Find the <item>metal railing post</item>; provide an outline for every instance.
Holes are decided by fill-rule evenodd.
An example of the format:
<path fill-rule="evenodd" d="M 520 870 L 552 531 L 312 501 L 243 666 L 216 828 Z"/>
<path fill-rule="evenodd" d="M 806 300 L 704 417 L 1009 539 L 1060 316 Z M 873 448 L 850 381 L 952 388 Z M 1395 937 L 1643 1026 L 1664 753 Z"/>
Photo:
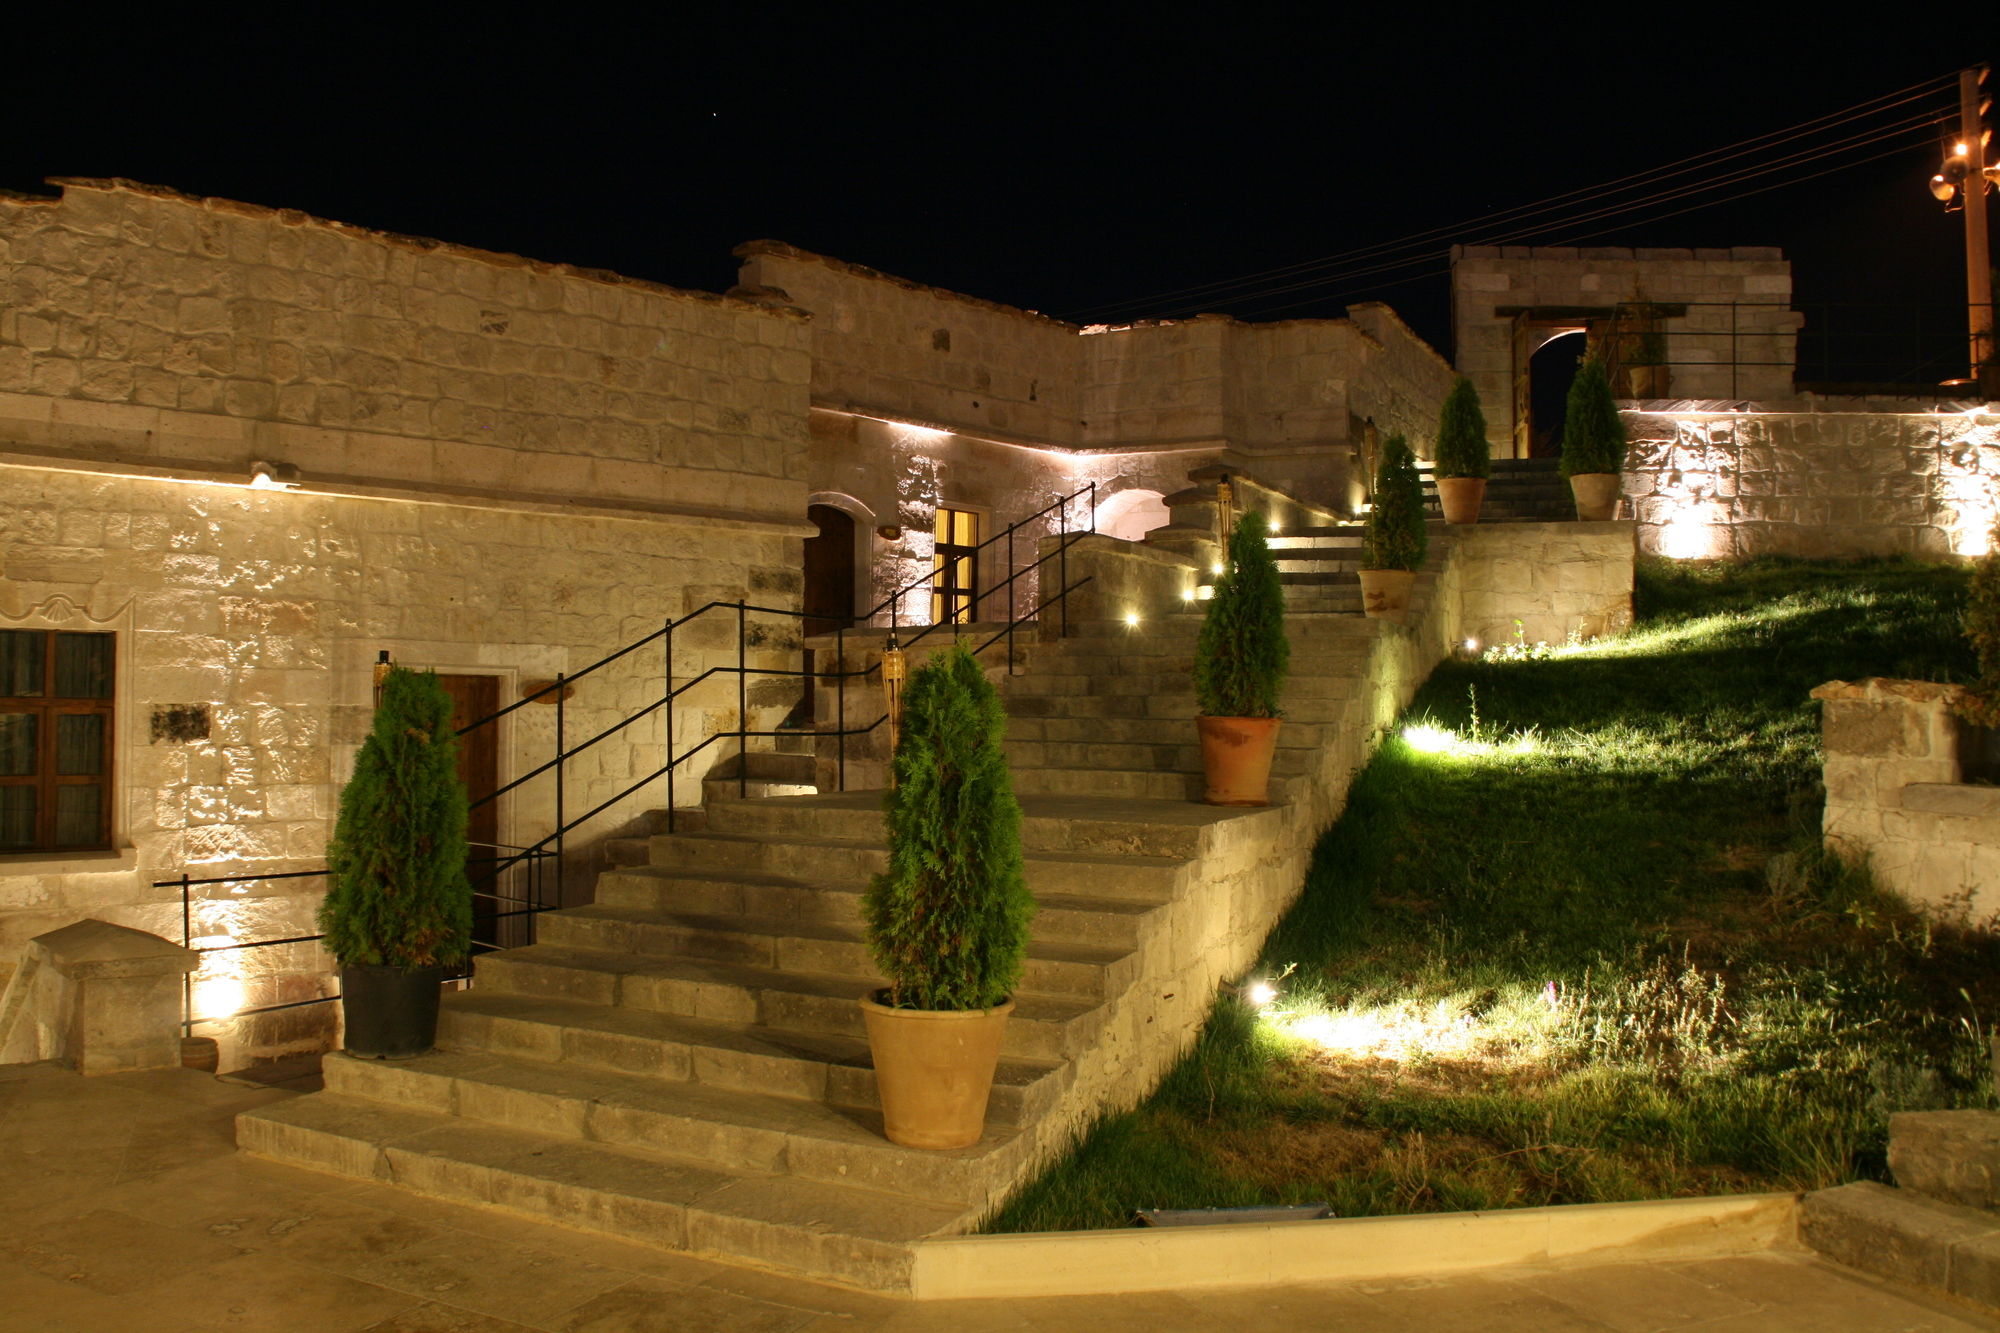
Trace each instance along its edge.
<path fill-rule="evenodd" d="M 848 675 L 844 641 L 844 626 L 836 626 L 836 649 L 838 678 L 837 695 L 837 790 L 845 792 L 845 745 L 846 741 L 845 708 L 845 683 Z M 817 748 L 815 743 L 815 761 L 817 757 Z"/>
<path fill-rule="evenodd" d="M 555 815 L 556 819 L 555 842 L 557 898 L 559 905 L 563 897 L 566 883 L 565 868 L 565 839 L 566 835 L 564 758 L 567 690 L 565 673 L 558 671 L 555 678 L 556 703 L 554 779 L 555 785 Z"/>
<path fill-rule="evenodd" d="M 183 925 L 183 935 L 182 948 L 191 948 L 191 934 L 190 877 L 184 867 L 180 879 Z M 191 1032 L 194 1017 L 192 1011 L 192 971 L 183 974 L 183 1022 L 182 1029 L 184 1034 Z"/>
<path fill-rule="evenodd" d="M 664 670 L 663 693 L 665 760 L 667 784 L 667 832 L 671 835 L 676 831 L 675 816 L 676 792 L 676 763 L 674 755 L 673 724 L 673 660 L 672 637 L 674 623 L 670 617 L 663 626 L 664 650 Z"/>
<path fill-rule="evenodd" d="M 1059 529 L 1059 550 L 1058 554 L 1059 574 L 1059 584 L 1066 589 L 1068 585 L 1067 572 L 1067 503 L 1060 503 L 1058 507 Z M 1062 619 L 1060 635 L 1065 638 L 1069 636 L 1069 609 L 1067 600 L 1065 596 L 1062 600 Z"/>
<path fill-rule="evenodd" d="M 1014 626 L 1016 621 L 1015 592 L 1016 565 L 1015 560 L 1015 533 L 1019 522 L 1009 525 L 1006 534 L 1008 579 L 1007 577 L 1004 614 L 1007 618 L 1007 644 L 1008 674 L 1015 675 L 1015 649 Z"/>
<path fill-rule="evenodd" d="M 738 737 L 739 741 L 739 799 L 747 798 L 747 743 L 748 729 L 747 706 L 747 604 L 740 600 L 737 604 L 738 612 L 738 659 L 737 670 L 739 685 Z"/>

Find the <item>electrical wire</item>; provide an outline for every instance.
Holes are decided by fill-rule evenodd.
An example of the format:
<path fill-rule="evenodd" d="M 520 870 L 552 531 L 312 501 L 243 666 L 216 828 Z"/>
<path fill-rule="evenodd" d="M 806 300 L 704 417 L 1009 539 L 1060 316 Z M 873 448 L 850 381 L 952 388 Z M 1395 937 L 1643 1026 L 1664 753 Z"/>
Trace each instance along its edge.
<path fill-rule="evenodd" d="M 1516 244 L 1581 225 L 1644 212 L 1654 206 L 1760 179 L 1775 171 L 1788 170 L 1837 157 L 1890 140 L 1899 142 L 1883 152 L 1839 162 L 1820 171 L 1742 190 L 1665 213 L 1649 212 L 1645 217 L 1565 237 L 1557 245 L 1588 239 L 1644 222 L 1657 221 L 1744 198 L 1907 151 L 1927 137 L 1932 118 L 1920 117 L 1884 130 L 1852 136 L 1837 144 L 1743 169 L 1711 181 L 1663 191 L 1615 206 L 1560 218 L 1535 226 L 1467 238 L 1464 245 Z M 1436 261 L 1438 251 L 1426 245 L 1421 252 L 1405 259 L 1337 271 L 1290 284 L 1270 285 L 1231 298 L 1231 303 L 1288 293 L 1381 274 Z"/>
<path fill-rule="evenodd" d="M 1319 272 L 1314 284 L 1328 283 L 1376 272 L 1388 272 L 1432 259 L 1437 250 L 1425 242 L 1475 227 L 1516 226 L 1582 199 L 1606 205 L 1581 216 L 1559 216 L 1514 235 L 1514 239 L 1637 210 L 1647 204 L 1708 192 L 1734 182 L 1818 160 L 1848 149 L 1866 147 L 1888 136 L 1937 123 L 1934 109 L 1856 131 L 1832 145 L 1817 144 L 1808 152 L 1796 152 L 1738 168 L 1719 179 L 1658 190 L 1652 195 L 1611 204 L 1610 197 L 1667 184 L 1675 179 L 1867 119 L 1937 96 L 1956 80 L 1954 74 L 1922 81 L 1789 126 L 1686 157 L 1665 165 L 1506 210 L 1304 262 L 1239 277 L 1086 308 L 1076 318 L 1183 298 L 1196 298 L 1205 303 L 1241 301 L 1303 288 L 1305 283 L 1274 287 L 1271 280 Z M 1361 268 L 1341 268 L 1363 259 L 1386 257 L 1420 247 L 1425 253 L 1397 262 L 1384 262 Z M 1235 297 L 1222 294 L 1248 288 Z M 1718 204 L 1741 195 L 1712 201 Z"/>

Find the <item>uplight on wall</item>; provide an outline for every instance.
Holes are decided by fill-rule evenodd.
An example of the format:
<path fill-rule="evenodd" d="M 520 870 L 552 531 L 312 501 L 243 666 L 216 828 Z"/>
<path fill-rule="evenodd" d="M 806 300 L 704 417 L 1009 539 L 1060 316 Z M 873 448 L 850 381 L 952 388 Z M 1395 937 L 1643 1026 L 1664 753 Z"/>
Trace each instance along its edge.
<path fill-rule="evenodd" d="M 296 465 L 259 460 L 252 463 L 250 489 L 296 491 L 300 478 L 300 472 Z"/>
<path fill-rule="evenodd" d="M 1138 612 L 1134 611 L 1128 611 L 1124 617 L 1125 623 L 1128 628 L 1136 628 L 1140 625 L 1141 618 Z"/>

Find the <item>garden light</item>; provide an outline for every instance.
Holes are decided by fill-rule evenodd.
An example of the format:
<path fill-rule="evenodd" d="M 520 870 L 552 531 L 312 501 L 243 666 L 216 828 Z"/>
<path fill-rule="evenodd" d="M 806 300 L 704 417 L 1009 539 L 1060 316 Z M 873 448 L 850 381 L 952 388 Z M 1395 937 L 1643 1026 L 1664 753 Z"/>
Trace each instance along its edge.
<path fill-rule="evenodd" d="M 1253 1006 L 1262 1007 L 1267 1005 L 1277 997 L 1276 989 L 1267 981 L 1256 981 L 1246 988 L 1245 997 Z"/>
<path fill-rule="evenodd" d="M 1125 614 L 1125 622 L 1128 628 L 1137 628 L 1140 623 L 1140 617 L 1136 610 Z"/>

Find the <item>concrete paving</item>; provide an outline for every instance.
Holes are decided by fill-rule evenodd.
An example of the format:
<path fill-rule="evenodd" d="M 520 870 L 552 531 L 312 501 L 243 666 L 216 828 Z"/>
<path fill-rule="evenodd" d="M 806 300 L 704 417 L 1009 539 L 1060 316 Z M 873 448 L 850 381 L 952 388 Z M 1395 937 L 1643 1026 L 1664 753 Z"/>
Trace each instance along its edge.
<path fill-rule="evenodd" d="M 0 1329 L 8 1333 L 191 1333 L 195 1330 L 272 1330 L 276 1333 L 662 1333 L 671 1329 L 755 1333 L 890 1333 L 1072 1330 L 1216 1333 L 1254 1328 L 1392 1330 L 1811 1330 L 1815 1333 L 1997 1329 L 1999 1321 L 1790 1252 L 1691 1262 L 1484 1271 L 1478 1275 L 1107 1297 L 910 1303 L 712 1264 L 237 1156 L 230 1126 L 236 1112 L 297 1096 L 313 1084 L 309 1073 L 275 1086 L 178 1070 L 87 1079 L 44 1065 L 0 1067 Z"/>

